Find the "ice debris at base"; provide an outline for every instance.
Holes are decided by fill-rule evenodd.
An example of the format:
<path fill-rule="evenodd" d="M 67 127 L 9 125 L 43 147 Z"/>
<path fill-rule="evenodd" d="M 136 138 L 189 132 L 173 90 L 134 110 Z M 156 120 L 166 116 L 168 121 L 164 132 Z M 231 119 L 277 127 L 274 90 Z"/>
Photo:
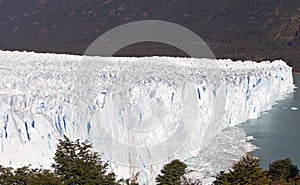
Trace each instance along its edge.
<path fill-rule="evenodd" d="M 71 139 L 87 139 L 93 143 L 94 149 L 111 162 L 111 166 L 120 177 L 128 177 L 138 174 L 141 184 L 152 182 L 162 166 L 173 158 L 184 160 L 195 156 L 212 142 L 221 131 L 227 128 L 257 117 L 264 111 L 270 109 L 275 102 L 294 90 L 292 70 L 284 61 L 265 62 L 257 63 L 249 61 L 243 62 L 239 61 L 183 58 L 162 57 L 124 58 L 87 57 L 70 55 L 46 54 L 38 54 L 30 52 L 18 52 L 0 51 L 0 165 L 18 167 L 29 164 L 35 167 L 42 166 L 48 168 L 52 162 L 58 138 L 66 135 Z M 236 150 L 234 145 L 225 150 Z M 224 158 L 233 156 L 225 154 Z M 215 64 L 210 66 L 201 64 Z M 200 161 L 198 167 L 202 169 Z"/>
<path fill-rule="evenodd" d="M 189 170 L 193 173 L 187 173 L 186 178 L 200 182 L 204 185 L 213 184 L 211 183 L 215 180 L 215 176 L 222 170 L 226 170 L 230 168 L 234 162 L 237 162 L 246 152 L 250 152 L 258 148 L 250 143 L 248 142 L 253 139 L 253 136 L 247 136 L 243 129 L 239 127 L 229 127 L 221 132 L 209 145 L 199 152 L 197 156 L 187 159 L 184 163 L 188 164 Z"/>

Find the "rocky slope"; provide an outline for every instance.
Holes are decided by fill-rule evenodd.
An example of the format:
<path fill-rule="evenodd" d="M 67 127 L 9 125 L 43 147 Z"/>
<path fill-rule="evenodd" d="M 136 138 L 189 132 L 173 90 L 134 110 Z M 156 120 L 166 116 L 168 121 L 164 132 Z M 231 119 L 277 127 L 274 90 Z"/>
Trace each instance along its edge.
<path fill-rule="evenodd" d="M 242 0 L 221 1 L 217 0 L 168 0 L 162 1 L 156 0 L 150 1 L 134 0 L 128 1 L 106 0 L 97 1 L 93 0 L 86 1 L 64 0 L 57 1 L 51 0 L 29 0 L 26 4 L 19 0 L 1 0 L 0 5 L 0 49 L 19 50 L 31 50 L 39 52 L 48 52 L 82 54 L 92 41 L 107 31 L 117 26 L 133 21 L 148 19 L 164 20 L 176 23 L 192 30 L 208 43 L 218 58 L 249 59 L 260 61 L 267 59 L 285 59 L 296 71 L 300 71 L 300 52 L 299 48 L 300 2 L 296 0 L 285 1 L 281 0 L 256 0 L 252 1 Z M 184 55 L 184 53 L 173 47 L 155 43 L 142 43 L 130 46 L 120 51 L 116 55 L 132 56 L 155 55 L 168 55 L 173 56 Z"/>

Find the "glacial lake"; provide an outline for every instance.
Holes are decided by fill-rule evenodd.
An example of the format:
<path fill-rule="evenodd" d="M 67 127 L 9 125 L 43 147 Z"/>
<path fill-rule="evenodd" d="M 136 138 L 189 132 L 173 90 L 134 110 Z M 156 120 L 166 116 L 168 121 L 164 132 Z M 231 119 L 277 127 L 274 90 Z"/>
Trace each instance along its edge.
<path fill-rule="evenodd" d="M 261 164 L 264 168 L 268 167 L 269 163 L 275 160 L 289 157 L 293 162 L 295 164 L 300 168 L 300 75 L 294 75 L 294 83 L 298 89 L 296 88 L 294 93 L 289 95 L 286 99 L 277 102 L 277 104 L 273 106 L 273 109 L 266 112 L 262 114 L 259 118 L 254 120 L 250 120 L 238 126 L 243 128 L 248 136 L 252 136 L 255 138 L 250 142 L 260 148 L 252 152 L 253 155 L 259 157 L 261 160 Z"/>

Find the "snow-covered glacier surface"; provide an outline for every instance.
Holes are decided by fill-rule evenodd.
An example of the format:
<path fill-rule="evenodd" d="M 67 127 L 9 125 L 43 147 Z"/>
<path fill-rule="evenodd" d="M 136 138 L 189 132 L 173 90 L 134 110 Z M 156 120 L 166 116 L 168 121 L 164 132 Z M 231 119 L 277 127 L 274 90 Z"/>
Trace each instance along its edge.
<path fill-rule="evenodd" d="M 219 149 L 230 150 L 223 141 L 232 140 L 221 134 L 222 130 L 257 117 L 263 112 L 271 108 L 275 101 L 283 98 L 289 93 L 293 92 L 293 84 L 292 69 L 282 61 L 265 62 L 257 63 L 249 61 L 243 62 L 239 61 L 183 58 L 159 57 L 129 58 L 113 58 L 49 54 L 39 54 L 28 52 L 18 52 L 0 51 L 0 165 L 18 167 L 30 164 L 35 167 L 41 166 L 48 168 L 51 164 L 56 149 L 57 139 L 65 135 L 72 139 L 87 139 L 93 143 L 94 149 L 111 162 L 111 166 L 120 177 L 128 177 L 138 175 L 141 183 L 153 182 L 153 178 L 159 171 L 162 165 L 175 158 L 183 160 L 189 159 L 188 163 L 195 168 L 204 168 L 199 166 L 193 157 L 202 155 L 202 159 L 207 159 L 206 155 L 213 155 L 213 153 L 201 154 L 202 149 L 209 146 L 213 141 L 219 141 Z M 243 138 L 241 143 L 247 148 Z M 234 146 L 232 151 L 238 150 Z"/>

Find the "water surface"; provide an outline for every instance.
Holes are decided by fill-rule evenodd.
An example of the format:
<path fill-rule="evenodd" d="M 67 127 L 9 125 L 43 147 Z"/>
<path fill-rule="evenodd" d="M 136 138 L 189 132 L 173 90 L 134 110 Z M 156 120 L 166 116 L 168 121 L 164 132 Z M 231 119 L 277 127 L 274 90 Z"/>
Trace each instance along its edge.
<path fill-rule="evenodd" d="M 245 131 L 249 135 L 253 136 L 255 138 L 251 142 L 256 146 L 260 148 L 252 152 L 252 154 L 260 158 L 261 158 L 261 164 L 265 169 L 269 164 L 269 163 L 275 160 L 288 157 L 300 168 L 300 75 L 294 75 L 294 82 L 297 88 L 293 94 L 289 95 L 285 100 L 278 101 L 276 105 L 274 105 L 272 110 L 270 110 L 257 119 L 249 121 L 240 125 Z"/>

